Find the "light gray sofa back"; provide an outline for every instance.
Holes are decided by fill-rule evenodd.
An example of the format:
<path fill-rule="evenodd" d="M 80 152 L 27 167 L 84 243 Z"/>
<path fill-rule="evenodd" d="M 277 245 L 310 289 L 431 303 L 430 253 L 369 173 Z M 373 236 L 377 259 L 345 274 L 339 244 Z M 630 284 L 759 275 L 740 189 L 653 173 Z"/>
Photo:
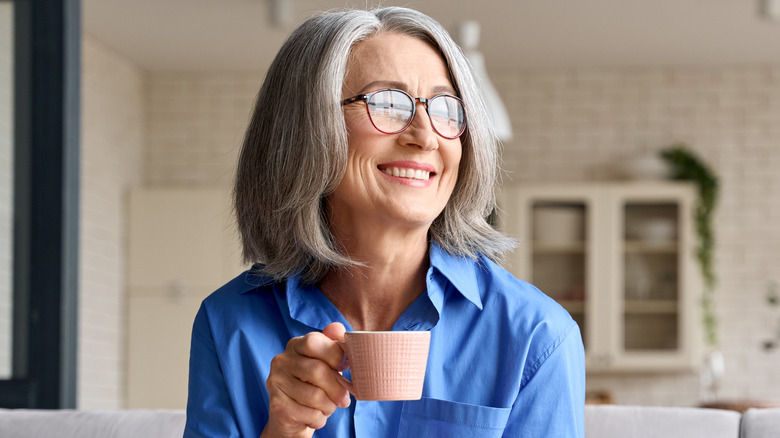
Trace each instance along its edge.
<path fill-rule="evenodd" d="M 743 415 L 733 411 L 693 408 L 601 405 L 585 407 L 585 438 L 780 438 L 780 409 L 750 410 Z M 70 438 L 181 438 L 185 423 L 185 412 L 181 410 L 128 410 L 106 411 L 50 410 L 10 410 L 0 409 L 0 438 L 34 438 L 47 437 Z"/>
<path fill-rule="evenodd" d="M 0 409 L 0 438 L 36 438 L 47 437 L 70 438 L 182 438 L 185 421 L 185 412 L 173 410 L 127 410 L 105 411 L 53 410 L 10 410 Z"/>
<path fill-rule="evenodd" d="M 697 408 L 602 405 L 590 406 L 585 407 L 585 438 L 739 438 L 741 416 L 738 412 L 722 410 Z"/>
<path fill-rule="evenodd" d="M 780 409 L 750 409 L 742 416 L 741 434 L 740 436 L 744 438 L 761 438 L 780 437 Z"/>

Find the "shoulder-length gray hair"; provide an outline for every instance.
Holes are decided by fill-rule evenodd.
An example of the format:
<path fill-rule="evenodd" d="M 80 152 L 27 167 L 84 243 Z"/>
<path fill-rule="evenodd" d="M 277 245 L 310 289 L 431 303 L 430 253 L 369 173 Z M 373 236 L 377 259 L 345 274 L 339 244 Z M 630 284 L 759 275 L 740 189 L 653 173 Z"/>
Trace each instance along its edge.
<path fill-rule="evenodd" d="M 461 138 L 463 151 L 456 186 L 444 210 L 430 227 L 430 236 L 450 254 L 475 258 L 478 253 L 495 259 L 512 246 L 512 241 L 496 231 L 487 223 L 486 218 L 495 206 L 494 190 L 498 179 L 498 146 L 471 69 L 461 50 L 437 21 L 421 13 L 407 8 L 390 7 L 367 11 L 355 10 L 323 13 L 307 20 L 295 30 L 281 48 L 270 68 L 258 96 L 240 154 L 234 189 L 234 206 L 246 263 L 261 263 L 260 273 L 278 280 L 299 274 L 305 282 L 316 283 L 332 268 L 360 265 L 342 252 L 328 226 L 325 197 L 334 191 L 345 173 L 348 150 L 347 131 L 340 102 L 350 51 L 355 44 L 381 32 L 398 32 L 426 41 L 440 52 L 447 65 L 454 87 L 466 106 L 467 130 Z"/>

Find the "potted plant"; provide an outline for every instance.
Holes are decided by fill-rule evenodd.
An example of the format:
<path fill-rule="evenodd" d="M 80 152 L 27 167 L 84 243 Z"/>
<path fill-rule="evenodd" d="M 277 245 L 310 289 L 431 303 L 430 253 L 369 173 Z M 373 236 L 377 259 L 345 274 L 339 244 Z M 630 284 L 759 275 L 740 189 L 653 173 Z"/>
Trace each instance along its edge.
<path fill-rule="evenodd" d="M 698 238 L 698 245 L 696 249 L 696 257 L 699 264 L 704 286 L 701 299 L 704 336 L 708 349 L 705 359 L 705 366 L 702 372 L 702 384 L 708 391 L 710 397 L 714 397 L 718 381 L 724 370 L 723 358 L 718 337 L 718 325 L 713 296 L 717 281 L 713 264 L 714 240 L 713 217 L 718 197 L 719 181 L 713 171 L 684 144 L 678 143 L 661 150 L 661 156 L 670 166 L 672 179 L 692 181 L 698 186 L 698 199 L 694 212 L 694 222 Z"/>

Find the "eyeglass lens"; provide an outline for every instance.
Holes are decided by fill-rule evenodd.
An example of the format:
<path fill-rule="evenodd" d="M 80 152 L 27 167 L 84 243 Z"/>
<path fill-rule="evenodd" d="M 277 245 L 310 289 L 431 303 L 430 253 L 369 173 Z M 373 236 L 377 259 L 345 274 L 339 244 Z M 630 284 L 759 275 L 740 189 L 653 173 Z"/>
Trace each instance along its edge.
<path fill-rule="evenodd" d="M 406 94 L 397 90 L 381 90 L 370 95 L 366 103 L 372 121 L 376 128 L 385 133 L 396 133 L 404 130 L 410 123 L 415 111 L 415 100 Z M 458 99 L 447 95 L 438 95 L 427 102 L 427 111 L 433 127 L 438 134 L 446 138 L 456 138 L 462 133 L 465 122 L 465 116 L 462 104 Z"/>

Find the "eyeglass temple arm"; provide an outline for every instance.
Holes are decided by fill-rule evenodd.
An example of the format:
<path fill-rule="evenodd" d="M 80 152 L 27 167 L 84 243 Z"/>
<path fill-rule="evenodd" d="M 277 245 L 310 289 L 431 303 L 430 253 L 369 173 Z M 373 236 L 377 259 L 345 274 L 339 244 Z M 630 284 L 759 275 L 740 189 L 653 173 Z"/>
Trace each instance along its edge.
<path fill-rule="evenodd" d="M 342 106 L 345 105 L 350 104 L 357 101 L 361 101 L 366 99 L 367 95 L 363 94 L 361 94 L 344 100 L 341 102 Z"/>

